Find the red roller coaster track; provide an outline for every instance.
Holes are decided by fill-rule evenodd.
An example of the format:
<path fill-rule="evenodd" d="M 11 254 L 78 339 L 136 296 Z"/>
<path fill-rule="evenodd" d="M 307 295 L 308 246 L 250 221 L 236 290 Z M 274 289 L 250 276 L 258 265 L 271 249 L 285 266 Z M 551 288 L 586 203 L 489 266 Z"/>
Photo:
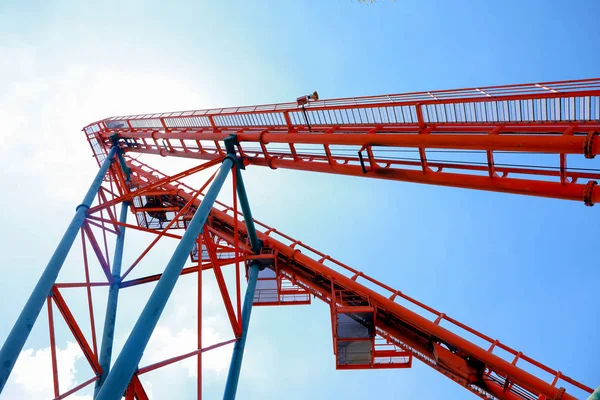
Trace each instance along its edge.
<path fill-rule="evenodd" d="M 204 198 L 204 191 L 215 175 L 198 190 L 184 183 L 187 177 L 217 165 L 227 156 L 223 140 L 234 135 L 237 139 L 237 153 L 246 167 L 259 166 L 457 187 L 579 201 L 589 206 L 600 200 L 600 170 L 581 167 L 600 152 L 600 78 L 568 81 L 436 91 L 255 106 L 113 117 L 90 124 L 83 129 L 99 164 L 103 162 L 114 143 L 109 137 L 117 133 L 131 176 L 128 182 L 122 164 L 113 163 L 98 196 L 98 204 L 90 209 L 82 230 L 86 277 L 88 268 L 86 251 L 90 246 L 106 272 L 107 282 L 56 283 L 48 300 L 51 340 L 54 344 L 52 302 L 57 306 L 97 376 L 61 395 L 58 387 L 56 354 L 52 345 L 56 398 L 63 398 L 101 376 L 95 332 L 88 342 L 60 293 L 70 287 L 86 287 L 93 331 L 91 287 L 112 285 L 106 234 L 117 234 L 122 226 L 154 234 L 155 240 L 121 276 L 121 289 L 159 280 L 161 274 L 127 280 L 129 274 L 161 238 L 178 239 Z M 196 265 L 183 269 L 181 274 L 197 274 L 199 286 L 203 270 L 213 270 L 233 333 L 232 340 L 204 348 L 199 338 L 196 351 L 138 369 L 128 387 L 125 398 L 147 399 L 138 375 L 189 357 L 197 357 L 200 369 L 202 352 L 238 340 L 242 334 L 240 293 L 241 267 L 249 260 L 261 260 L 268 266 L 259 276 L 254 305 L 309 304 L 313 297 L 330 305 L 336 365 L 340 369 L 409 368 L 414 357 L 482 398 L 515 399 L 571 399 L 592 393 L 593 389 L 505 344 L 486 335 L 329 256 L 329 255 L 256 220 L 263 246 L 259 255 L 252 251 L 249 234 L 234 196 L 232 207 L 217 201 L 190 257 Z M 134 158 L 138 153 L 206 161 L 194 168 L 169 176 Z M 128 200 L 137 222 L 131 224 L 119 222 L 115 206 Z M 236 265 L 236 293 L 229 293 L 221 269 L 227 265 Z M 542 166 L 531 163 L 532 154 L 543 155 L 552 162 Z M 511 164 L 494 161 L 510 153 Z M 436 154 L 452 155 L 453 159 L 438 159 Z M 486 161 L 474 162 L 476 154 Z"/>

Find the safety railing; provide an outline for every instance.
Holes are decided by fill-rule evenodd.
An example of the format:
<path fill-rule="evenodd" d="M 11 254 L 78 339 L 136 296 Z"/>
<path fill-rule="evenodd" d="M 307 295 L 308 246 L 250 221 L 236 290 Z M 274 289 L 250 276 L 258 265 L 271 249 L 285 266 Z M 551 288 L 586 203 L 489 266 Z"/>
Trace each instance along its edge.
<path fill-rule="evenodd" d="M 460 89 L 442 90 L 371 96 L 355 97 L 321 100 L 309 102 L 311 108 L 342 108 L 362 106 L 387 105 L 394 103 L 419 103 L 424 104 L 432 102 L 463 101 L 478 99 L 488 99 L 501 98 L 512 99 L 527 96 L 545 96 L 549 97 L 579 92 L 596 92 L 600 90 L 600 78 L 523 84 L 496 86 L 475 87 Z M 133 115 L 108 118 L 107 121 L 132 120 L 138 120 L 142 119 L 158 121 L 163 118 L 210 116 L 235 114 L 262 113 L 277 111 L 284 111 L 297 110 L 299 105 L 295 102 L 284 103 L 222 108 Z"/>
<path fill-rule="evenodd" d="M 325 266 L 343 274 L 356 281 L 361 280 L 361 284 L 418 313 L 423 316 L 429 315 L 435 324 L 444 324 L 445 328 L 467 338 L 488 351 L 500 357 L 541 378 L 545 375 L 552 384 L 558 387 L 562 381 L 587 393 L 592 393 L 591 388 L 547 366 L 491 337 L 487 336 L 445 314 L 414 299 L 400 291 L 393 288 L 295 239 L 265 224 L 255 220 L 255 224 L 263 230 L 265 234 L 295 249 L 301 250 L 303 254 L 313 258 Z M 217 200 L 215 208 L 233 217 L 233 209 Z M 132 164 L 143 167 L 159 177 L 165 177 L 154 169 L 136 160 L 128 159 Z M 242 213 L 238 212 L 237 218 L 243 217 Z M 187 187 L 182 184 L 181 188 Z"/>
<path fill-rule="evenodd" d="M 278 128 L 310 125 L 315 126 L 425 124 L 545 122 L 600 121 L 600 79 L 583 80 L 461 89 L 313 101 L 302 108 L 296 103 L 286 103 L 254 106 L 211 109 L 111 117 L 103 121 L 107 130 L 157 129 L 166 130 L 211 128 L 216 129 L 241 128 Z M 96 129 L 102 129 L 102 123 L 96 123 Z"/>

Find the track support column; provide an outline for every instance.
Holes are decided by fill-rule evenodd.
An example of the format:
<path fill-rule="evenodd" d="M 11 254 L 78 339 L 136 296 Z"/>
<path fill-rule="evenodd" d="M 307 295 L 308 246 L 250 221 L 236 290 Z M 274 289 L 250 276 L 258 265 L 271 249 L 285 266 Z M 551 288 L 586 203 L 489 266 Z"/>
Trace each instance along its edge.
<path fill-rule="evenodd" d="M 97 396 L 96 400 L 115 400 L 120 399 L 132 378 L 142 357 L 144 350 L 180 275 L 181 271 L 198 236 L 202 230 L 218 194 L 230 170 L 233 166 L 236 158 L 235 153 L 228 152 L 227 156 L 223 161 L 220 170 L 203 200 L 194 215 L 187 229 L 179 243 L 134 327 Z"/>
<path fill-rule="evenodd" d="M 250 264 L 248 274 L 248 284 L 244 299 L 242 311 L 242 333 L 235 344 L 228 374 L 223 400 L 231 400 L 235 399 L 241 368 L 246 340 L 248 332 L 258 274 L 260 269 L 264 268 L 259 261 L 254 260 Z M 258 239 L 241 172 L 239 159 L 236 165 L 236 187 L 253 252 L 259 255 L 262 245 L 261 241 Z"/>
<path fill-rule="evenodd" d="M 102 369 L 102 374 L 96 382 L 94 392 L 94 397 L 96 397 L 106 378 L 110 369 L 114 336 L 116 321 L 116 317 L 118 298 L 121 281 L 121 269 L 123 254 L 125 234 L 125 225 L 120 225 L 116 242 L 114 258 L 112 269 L 112 274 L 114 282 L 110 285 L 106 309 L 106 314 L 99 358 L 99 363 Z M 128 209 L 130 202 L 125 200 L 121 205 L 119 222 L 123 224 L 127 222 Z"/>
<path fill-rule="evenodd" d="M 19 355 L 50 292 L 85 219 L 87 211 L 90 207 L 98 191 L 119 147 L 113 145 L 91 185 L 81 204 L 76 209 L 76 213 L 63 236 L 28 300 L 0 351 L 0 394 L 4 387 Z"/>

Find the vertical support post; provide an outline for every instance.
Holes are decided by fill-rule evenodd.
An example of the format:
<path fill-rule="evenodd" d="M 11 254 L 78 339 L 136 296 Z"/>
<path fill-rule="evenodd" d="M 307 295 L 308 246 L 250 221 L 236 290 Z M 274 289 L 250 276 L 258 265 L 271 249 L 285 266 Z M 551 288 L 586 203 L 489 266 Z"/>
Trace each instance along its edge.
<path fill-rule="evenodd" d="M 100 218 L 102 219 L 101 223 L 102 227 L 103 240 L 104 246 L 105 257 L 107 264 L 108 268 L 110 268 L 110 259 L 107 240 L 106 229 L 104 221 L 104 211 L 102 208 L 100 211 Z M 99 202 L 101 201 L 99 197 Z"/>
<path fill-rule="evenodd" d="M 231 400 L 235 399 L 241 368 L 251 313 L 259 269 L 259 262 L 254 261 L 249 265 L 248 280 L 248 284 L 244 300 L 242 311 L 242 335 L 235 343 L 227 379 L 225 391 L 223 398 L 225 400 Z"/>
<path fill-rule="evenodd" d="M 239 250 L 239 243 L 238 220 L 238 210 L 236 189 L 237 181 L 237 168 L 234 168 L 232 172 L 233 190 L 233 204 L 234 226 L 234 245 L 235 251 L 234 255 L 235 259 L 236 289 L 236 297 L 237 317 L 239 326 L 239 330 L 241 333 L 241 317 L 242 313 L 241 296 L 241 280 L 240 263 L 238 258 L 240 253 Z"/>
<path fill-rule="evenodd" d="M 260 262 L 255 260 L 250 263 L 248 274 L 248 284 L 244 299 L 242 311 L 242 335 L 235 344 L 228 374 L 223 400 L 231 400 L 235 399 L 241 368 L 252 309 L 258 274 L 261 266 Z M 239 200 L 243 213 L 252 249 L 255 254 L 259 254 L 263 243 L 258 239 L 244 184 L 239 163 L 236 163 L 236 183 Z"/>
<path fill-rule="evenodd" d="M 80 228 L 82 243 L 82 249 L 84 265 L 84 269 L 86 280 L 86 289 L 88 300 L 88 305 L 90 320 L 91 331 L 93 348 L 94 355 L 97 357 L 98 356 L 97 347 L 96 332 L 92 298 L 90 281 L 89 268 L 87 256 L 86 242 L 85 238 L 84 229 Z"/>
<path fill-rule="evenodd" d="M 58 378 L 58 373 L 57 360 L 55 338 L 54 323 L 53 318 L 52 301 L 50 296 L 47 297 L 48 320 L 49 326 L 50 342 L 51 356 L 53 376 L 53 382 L 54 394 L 57 398 L 60 394 Z"/>
<path fill-rule="evenodd" d="M 145 348 L 178 279 L 191 250 L 207 219 L 210 211 L 222 186 L 234 163 L 236 153 L 229 153 L 223 161 L 219 172 L 194 215 L 187 229 L 179 243 L 134 327 L 97 396 L 96 400 L 115 400 L 120 399 L 136 370 Z"/>
<path fill-rule="evenodd" d="M 239 197 L 239 203 L 242 209 L 243 214 L 248 233 L 249 238 L 251 243 L 252 250 L 257 254 L 259 253 L 262 246 L 258 238 L 248 199 L 243 180 L 239 163 L 240 162 L 236 162 L 236 183 L 237 193 Z"/>
<path fill-rule="evenodd" d="M 197 279 L 198 291 L 198 298 L 197 311 L 198 315 L 197 326 L 197 349 L 201 351 L 199 351 L 197 357 L 197 400 L 201 400 L 202 396 L 202 328 L 202 280 L 202 236 L 199 236 L 197 241 L 198 251 L 199 256 L 198 259 L 198 275 Z"/>
<path fill-rule="evenodd" d="M 99 363 L 102 369 L 102 374 L 96 382 L 94 390 L 94 397 L 96 397 L 106 378 L 109 372 L 112 355 L 116 318 L 119 291 L 121 282 L 121 270 L 123 255 L 125 232 L 126 229 L 124 225 L 120 225 L 116 243 L 112 269 L 113 282 L 110 286 L 106 308 L 106 313 L 100 352 L 99 359 Z M 127 223 L 128 208 L 130 203 L 126 201 L 121 204 L 119 222 L 123 224 Z"/>
<path fill-rule="evenodd" d="M 117 152 L 119 146 L 113 146 L 93 181 L 81 204 L 77 206 L 75 215 L 72 220 L 40 278 L 0 351 L 0 394 L 8 379 L 17 359 L 52 288 L 68 254 L 86 217 L 87 211 L 90 207 Z"/>

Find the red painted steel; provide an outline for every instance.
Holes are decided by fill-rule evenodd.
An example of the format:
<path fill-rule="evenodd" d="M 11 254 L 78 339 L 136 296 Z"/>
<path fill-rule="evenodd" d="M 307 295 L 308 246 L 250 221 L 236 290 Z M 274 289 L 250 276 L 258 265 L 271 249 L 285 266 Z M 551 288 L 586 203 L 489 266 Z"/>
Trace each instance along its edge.
<path fill-rule="evenodd" d="M 98 375 L 60 395 L 58 386 L 55 389 L 55 398 L 60 399 L 65 398 L 88 385 L 98 379 L 100 371 L 95 346 L 95 335 L 93 309 L 91 305 L 91 287 L 109 286 L 112 282 L 89 282 L 89 268 L 86 237 L 90 239 L 91 245 L 103 271 L 107 268 L 106 261 L 108 257 L 108 251 L 100 251 L 100 245 L 96 240 L 90 224 L 94 220 L 102 223 L 94 225 L 103 230 L 116 235 L 119 231 L 106 228 L 106 225 L 113 225 L 117 230 L 121 225 L 158 235 L 158 239 L 165 238 L 180 239 L 182 235 L 174 235 L 168 232 L 142 228 L 136 225 L 118 223 L 114 218 L 115 213 L 110 211 L 115 203 L 114 198 L 131 200 L 132 196 L 127 197 L 117 194 L 112 191 L 107 191 L 108 195 L 114 197 L 110 200 L 105 196 L 99 195 L 99 199 L 101 206 L 95 211 L 101 213 L 106 209 L 110 219 L 88 215 L 88 222 L 81 230 L 81 238 L 83 257 L 83 266 L 85 274 L 85 282 L 58 283 L 54 286 L 52 297 L 76 340 L 94 371 Z M 90 314 L 90 321 L 94 351 L 90 346 L 82 330 L 62 297 L 59 288 L 77 288 L 86 288 L 88 295 L 88 306 Z M 203 262 L 200 258 L 196 267 L 186 268 L 182 271 L 182 275 L 193 273 L 198 273 L 198 268 L 205 269 L 218 269 L 222 266 L 230 265 L 243 260 L 243 252 L 237 258 L 229 246 L 224 246 L 220 239 L 216 238 L 214 244 L 211 248 L 215 257 L 212 262 Z M 228 341 L 211 345 L 191 353 L 174 357 L 152 365 L 140 368 L 138 375 L 207 351 L 235 342 L 237 338 Z M 126 398 L 143 399 L 145 394 L 142 384 L 135 375 L 125 395 Z M 180 213 L 175 215 L 175 219 L 184 219 L 184 213 L 193 203 L 200 193 L 213 180 L 214 174 L 207 181 L 195 194 L 190 197 Z M 122 289 L 129 287 L 156 281 L 160 278 L 159 274 L 123 282 L 121 285 Z M 49 310 L 49 326 L 52 351 L 55 357 L 54 326 L 51 307 Z M 159 193 L 177 193 L 178 191 L 162 191 Z M 201 329 L 197 340 L 201 343 Z M 225 286 L 225 295 L 230 296 Z M 197 168 L 199 172 L 207 167 Z M 234 327 L 239 326 L 236 319 Z M 198 325 L 200 330 L 201 322 L 200 318 Z M 53 364 L 55 372 L 58 366 Z M 201 306 L 200 297 L 197 303 Z M 183 174 L 179 176 L 189 176 L 189 174 Z M 55 385 L 59 384 L 56 378 Z M 236 291 L 241 291 L 237 286 Z"/>
<path fill-rule="evenodd" d="M 205 243 L 213 268 L 212 267 L 222 298 L 223 302 L 233 330 L 236 337 L 241 337 L 241 325 L 239 321 L 241 314 L 236 315 L 234 309 L 228 289 L 218 261 L 217 255 L 213 239 L 206 227 L 202 236 L 202 242 Z"/>
<path fill-rule="evenodd" d="M 230 134 L 236 134 L 248 164 L 279 168 L 284 168 L 497 191 L 583 201 L 590 206 L 599 198 L 597 185 L 586 185 L 600 177 L 598 171 L 587 173 L 567 168 L 567 154 L 581 154 L 592 159 L 598 152 L 600 144 L 595 138 L 600 130 L 600 79 L 584 80 L 487 87 L 316 101 L 309 103 L 306 108 L 310 121 L 304 119 L 302 110 L 294 103 L 141 115 L 109 118 L 84 129 L 94 130 L 97 143 L 106 143 L 109 134 L 116 132 L 127 141 L 126 151 L 130 152 L 211 160 L 222 155 L 222 150 L 211 142 L 217 144 Z M 542 168 L 516 168 L 494 164 L 494 153 L 500 151 L 557 154 L 552 172 Z M 482 166 L 471 163 L 458 164 L 449 162 L 430 164 L 427 159 L 431 149 L 482 151 L 487 153 L 487 176 L 481 176 Z M 413 149 L 418 152 L 421 171 L 411 170 L 413 161 L 391 159 L 377 149 L 385 147 L 386 151 Z M 357 156 L 360 148 L 368 153 L 367 166 Z M 545 184 L 548 176 L 556 177 L 558 185 Z M 289 146 L 275 149 L 271 145 L 277 143 Z M 297 145 L 313 147 L 299 151 Z"/>
<path fill-rule="evenodd" d="M 238 339 L 232 339 L 225 341 L 197 350 L 178 356 L 144 367 L 138 370 L 138 375 L 144 374 L 146 373 L 162 367 L 185 359 L 217 348 L 234 343 Z"/>
<path fill-rule="evenodd" d="M 132 400 L 149 400 L 149 398 L 138 376 L 140 374 L 135 374 L 132 379 L 128 387 L 125 392 L 125 399 L 127 400 L 131 399 Z"/>
<path fill-rule="evenodd" d="M 111 145 L 109 135 L 118 133 L 121 147 L 130 155 L 147 154 L 203 160 L 201 165 L 169 176 L 131 157 L 125 157 L 133 175 L 128 183 L 118 163 L 113 164 L 98 195 L 98 204 L 89 210 L 87 222 L 82 230 L 85 282 L 56 283 L 53 298 L 94 371 L 98 375 L 92 289 L 112 283 L 107 235 L 116 235 L 121 226 L 152 234 L 149 245 L 122 276 L 126 277 L 159 240 L 182 238 L 174 229 L 183 229 L 200 202 L 211 177 L 197 190 L 184 183 L 190 176 L 220 163 L 224 155 L 223 139 L 236 134 L 239 154 L 246 167 L 259 166 L 476 189 L 580 201 L 591 206 L 600 199 L 599 170 L 571 167 L 573 157 L 578 157 L 578 166 L 600 153 L 600 78 L 578 80 L 310 101 L 303 105 L 304 111 L 296 102 L 256 106 L 112 117 L 83 128 L 96 160 L 103 161 Z M 384 358 L 405 355 L 418 359 L 480 397 L 506 399 L 572 399 L 592 392 L 591 388 L 353 268 L 265 224 L 255 221 L 266 253 L 275 260 L 273 268 L 277 276 L 328 304 L 332 309 L 347 310 L 357 305 L 356 298 L 364 299 L 374 312 L 375 336 L 397 350 L 378 350 L 374 340 L 372 351 Z M 140 368 L 129 385 L 125 398 L 147 399 L 138 375 L 197 355 L 199 400 L 201 396 L 202 352 L 231 343 L 236 339 L 202 348 L 202 271 L 213 268 L 234 338 L 238 336 L 241 302 L 241 262 L 266 256 L 252 254 L 235 194 L 232 207 L 217 201 L 199 240 L 195 265 L 183 269 L 182 275 L 197 274 L 198 292 L 197 350 Z M 87 288 L 92 348 L 61 296 L 59 288 Z M 85 237 L 89 239 L 107 282 L 90 282 Z M 128 200 L 138 223 L 124 224 L 117 222 L 115 205 Z M 122 281 L 121 290 L 159 280 L 160 274 Z M 230 265 L 236 270 L 235 288 L 228 289 L 220 269 Z M 55 379 L 55 397 L 63 398 L 96 380 L 97 376 L 61 395 Z M 151 225 L 145 217 L 168 211 L 173 210 L 160 224 Z M 551 165 L 535 165 L 530 155 L 545 155 Z M 349 293 L 349 300 L 335 301 L 334 291 Z M 53 317 L 49 307 L 50 337 L 54 349 Z M 498 163 L 507 151 L 515 164 Z M 102 229 L 103 245 L 93 235 L 96 228 Z M 146 196 L 154 198 L 156 203 L 143 203 Z"/>
<path fill-rule="evenodd" d="M 234 238 L 233 245 L 235 249 L 235 256 L 236 260 L 235 265 L 236 287 L 236 307 L 238 319 L 238 331 L 242 332 L 242 322 L 241 317 L 242 313 L 241 290 L 241 276 L 240 263 L 238 258 L 239 256 L 239 223 L 237 217 L 234 221 Z M 232 188 L 233 214 L 238 215 L 238 204 L 236 188 L 237 188 L 237 168 L 232 168 Z"/>
<path fill-rule="evenodd" d="M 202 258 L 198 256 L 197 267 L 197 337 L 197 348 L 202 350 L 202 297 L 203 293 L 202 286 Z M 197 355 L 197 400 L 202 400 L 202 353 L 200 350 Z M 197 245 L 200 250 L 202 247 L 202 235 L 200 235 L 197 240 Z"/>
<path fill-rule="evenodd" d="M 176 215 L 174 219 L 165 227 L 161 233 L 163 235 L 158 235 L 146 249 L 142 253 L 134 262 L 122 276 L 122 280 L 129 275 L 129 274 L 142 259 L 153 247 L 168 230 L 172 226 L 173 226 L 178 219 L 186 213 L 195 198 L 200 195 L 201 191 L 205 189 L 212 180 L 215 175 L 214 173 L 201 188 L 201 189 L 197 191 L 195 196 L 190 200 L 186 204 Z"/>
<path fill-rule="evenodd" d="M 92 231 L 87 220 L 82 228 L 82 229 L 88 239 L 91 246 L 99 262 L 106 277 L 108 282 L 113 283 L 113 278 L 107 261 Z"/>
<path fill-rule="evenodd" d="M 493 348 L 485 350 L 439 325 L 442 320 L 452 324 L 468 333 L 486 341 L 514 355 L 520 353 L 511 348 L 482 334 L 471 328 L 373 279 L 362 273 L 336 261 L 330 257 L 257 221 L 257 224 L 265 229 L 269 236 L 260 234 L 261 239 L 278 254 L 283 265 L 287 264 L 287 276 L 295 282 L 299 282 L 324 301 L 330 302 L 329 289 L 314 283 L 325 278 L 371 299 L 378 309 L 396 314 L 402 322 L 421 332 L 423 337 L 429 338 L 427 342 L 413 339 L 397 327 L 379 323 L 378 327 L 383 335 L 390 338 L 412 353 L 416 357 L 479 395 L 483 393 L 494 394 L 503 393 L 503 384 L 507 380 L 517 383 L 511 386 L 511 392 L 507 392 L 503 398 L 512 398 L 517 392 L 529 393 L 516 398 L 544 395 L 552 397 L 559 392 L 559 388 L 547 383 L 528 372 L 531 366 L 539 368 L 541 374 L 548 373 L 557 376 L 557 372 L 526 356 L 520 356 L 520 362 L 531 364 L 525 370 L 493 353 Z M 456 371 L 450 371 L 447 364 L 443 366 L 435 361 L 436 357 L 429 349 L 432 336 L 441 339 L 444 344 L 460 349 L 464 357 L 476 358 L 482 362 L 481 383 L 482 387 L 466 380 Z M 223 226 L 233 227 L 234 222 L 230 215 L 231 208 L 218 204 L 219 209 L 214 209 L 211 218 L 212 231 L 226 240 L 233 242 L 233 234 L 223 231 Z M 422 317 L 418 314 L 396 303 L 399 298 L 409 302 L 435 315 L 439 320 L 435 322 Z M 388 294 L 384 296 L 365 287 L 357 282 L 359 278 L 375 284 Z M 563 381 L 578 387 L 586 392 L 591 392 L 590 388 L 566 377 Z M 341 274 L 325 266 L 324 262 L 332 263 L 337 267 L 347 271 L 348 275 Z M 322 258 L 318 261 L 301 254 L 299 247 Z M 143 171 L 140 165 L 132 160 L 132 167 L 140 174 L 149 173 Z M 300 271 L 312 271 L 319 279 L 303 276 Z M 272 239 L 273 234 L 292 244 L 286 245 L 280 241 Z M 248 245 L 240 244 L 241 249 L 249 251 Z M 151 169 L 153 175 L 158 172 Z"/>
<path fill-rule="evenodd" d="M 75 393 L 80 390 L 94 382 L 100 377 L 96 376 L 82 383 L 82 384 L 78 385 L 71 389 L 60 395 L 55 397 L 54 400 L 58 400 L 66 398 L 72 394 Z"/>
<path fill-rule="evenodd" d="M 49 326 L 50 344 L 52 366 L 53 388 L 55 397 L 59 396 L 60 392 L 59 388 L 58 375 L 57 360 L 55 338 L 54 326 L 52 304 L 51 299 L 49 296 L 47 299 L 48 322 Z"/>
<path fill-rule="evenodd" d="M 102 370 L 100 366 L 96 355 L 92 350 L 79 326 L 61 294 L 58 288 L 54 287 L 52 291 L 52 298 L 58 309 L 62 315 L 73 336 L 79 345 L 92 369 L 97 375 L 101 374 Z"/>
<path fill-rule="evenodd" d="M 93 352 L 96 356 L 98 355 L 95 322 L 91 289 L 91 285 L 89 273 L 89 268 L 87 254 L 87 248 L 85 239 L 85 235 L 83 233 L 83 227 L 81 230 L 82 247 L 84 266 L 85 275 L 86 283 L 86 289 L 88 301 L 88 305 L 90 321 L 91 337 L 92 335 Z"/>

